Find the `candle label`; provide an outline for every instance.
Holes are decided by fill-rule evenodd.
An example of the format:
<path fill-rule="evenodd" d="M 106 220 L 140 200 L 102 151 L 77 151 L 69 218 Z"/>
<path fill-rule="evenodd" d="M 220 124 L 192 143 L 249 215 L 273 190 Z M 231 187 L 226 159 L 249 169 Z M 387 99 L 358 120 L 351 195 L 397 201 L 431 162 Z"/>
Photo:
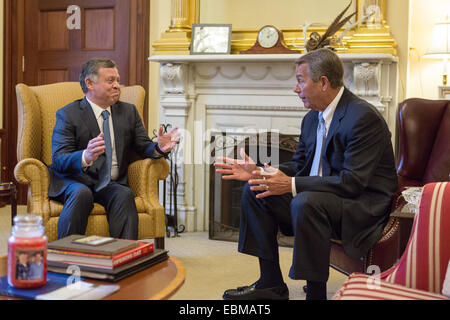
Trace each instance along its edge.
<path fill-rule="evenodd" d="M 41 286 L 46 283 L 47 264 L 46 263 L 46 245 L 42 245 L 42 242 L 34 245 L 30 242 L 24 245 L 9 242 L 8 263 L 9 261 L 8 270 L 8 280 L 10 285 L 19 288 L 32 288 Z"/>

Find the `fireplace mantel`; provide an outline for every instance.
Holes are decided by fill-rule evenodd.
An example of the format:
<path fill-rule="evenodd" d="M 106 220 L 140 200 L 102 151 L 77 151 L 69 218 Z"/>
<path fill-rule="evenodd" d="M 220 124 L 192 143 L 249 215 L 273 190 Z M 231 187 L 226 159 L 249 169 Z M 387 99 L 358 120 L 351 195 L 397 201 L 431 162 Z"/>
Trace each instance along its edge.
<path fill-rule="evenodd" d="M 149 58 L 149 61 L 164 63 L 187 63 L 210 62 L 279 62 L 294 62 L 303 55 L 301 54 L 237 54 L 233 55 L 227 54 L 207 54 L 203 55 L 156 55 Z M 397 62 L 397 57 L 386 53 L 344 53 L 342 54 L 338 54 L 343 61 L 350 60 L 373 61 L 384 61 Z"/>
<path fill-rule="evenodd" d="M 178 152 L 178 163 L 179 185 L 177 195 L 179 223 L 185 225 L 187 231 L 203 231 L 208 229 L 209 197 L 209 163 L 206 163 L 203 155 L 205 148 L 209 141 L 208 130 L 227 131 L 264 130 L 277 130 L 285 134 L 299 134 L 301 120 L 308 111 L 293 91 L 296 82 L 295 73 L 295 62 L 302 54 L 252 54 L 250 55 L 158 55 L 150 57 L 149 61 L 160 63 L 160 123 L 178 126 L 183 133 L 183 139 Z M 395 130 L 397 99 L 398 58 L 390 54 L 376 53 L 344 53 L 339 55 L 343 61 L 345 70 L 344 79 L 345 86 L 354 93 L 374 105 L 384 116 L 392 133 L 392 140 L 395 141 Z"/>

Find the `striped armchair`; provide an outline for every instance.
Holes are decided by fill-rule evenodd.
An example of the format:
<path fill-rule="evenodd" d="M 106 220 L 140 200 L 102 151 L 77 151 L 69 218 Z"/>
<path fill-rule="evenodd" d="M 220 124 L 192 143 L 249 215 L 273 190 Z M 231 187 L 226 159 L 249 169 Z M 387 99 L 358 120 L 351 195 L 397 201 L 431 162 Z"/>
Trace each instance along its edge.
<path fill-rule="evenodd" d="M 449 299 L 441 294 L 442 288 L 450 258 L 450 182 L 441 182 L 439 183 L 430 183 L 425 185 L 420 204 L 419 211 L 414 218 L 413 229 L 407 247 L 399 261 L 391 268 L 377 276 L 353 272 L 332 299 L 339 300 L 410 300 Z"/>
<path fill-rule="evenodd" d="M 56 121 L 56 111 L 65 105 L 77 99 L 82 99 L 84 95 L 78 82 L 63 82 L 33 87 L 23 84 L 17 84 L 16 89 L 18 103 L 19 133 L 17 152 L 18 163 L 15 168 L 14 172 L 16 180 L 20 183 L 28 185 L 28 193 L 27 206 L 28 212 L 38 214 L 42 216 L 46 234 L 49 241 L 57 240 L 57 224 L 63 205 L 48 198 L 49 174 L 46 164 L 50 164 L 52 160 L 51 147 L 51 137 Z M 165 179 L 169 172 L 169 166 L 165 159 L 152 160 L 148 158 L 131 163 L 128 169 L 128 176 L 129 184 L 135 195 L 136 206 L 138 210 L 139 220 L 138 239 L 155 238 L 157 247 L 164 247 L 165 225 L 165 218 L 164 209 L 158 201 L 158 180 Z M 109 229 L 106 214 L 104 207 L 95 203 L 89 218 L 86 234 L 92 235 L 109 236 Z M 143 116 L 143 111 L 145 91 L 141 86 L 130 86 L 121 88 L 121 100 L 135 105 L 141 117 Z"/>

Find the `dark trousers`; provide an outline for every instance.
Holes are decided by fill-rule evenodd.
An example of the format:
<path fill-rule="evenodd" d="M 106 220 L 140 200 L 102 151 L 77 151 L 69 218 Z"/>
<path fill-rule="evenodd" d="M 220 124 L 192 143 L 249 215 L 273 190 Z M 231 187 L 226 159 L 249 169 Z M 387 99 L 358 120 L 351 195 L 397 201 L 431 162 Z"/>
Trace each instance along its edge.
<path fill-rule="evenodd" d="M 134 194 L 129 187 L 112 182 L 99 192 L 95 192 L 91 189 L 82 183 L 74 182 L 68 186 L 62 194 L 52 199 L 61 202 L 64 206 L 59 217 L 58 224 L 58 238 L 62 238 L 72 234 L 85 234 L 89 215 L 94 206 L 94 202 L 98 203 L 105 207 L 109 228 L 110 236 L 115 238 L 130 239 L 137 239 L 138 235 L 138 216 Z"/>
<path fill-rule="evenodd" d="M 340 239 L 343 200 L 334 194 L 319 192 L 301 192 L 294 197 L 290 193 L 278 196 L 272 196 L 260 199 L 256 198 L 257 191 L 251 191 L 247 183 L 242 194 L 242 208 L 238 251 L 268 260 L 275 261 L 279 260 L 277 237 L 278 230 L 288 236 L 294 236 L 293 259 L 289 274 L 289 278 L 327 282 L 329 275 L 330 239 Z"/>

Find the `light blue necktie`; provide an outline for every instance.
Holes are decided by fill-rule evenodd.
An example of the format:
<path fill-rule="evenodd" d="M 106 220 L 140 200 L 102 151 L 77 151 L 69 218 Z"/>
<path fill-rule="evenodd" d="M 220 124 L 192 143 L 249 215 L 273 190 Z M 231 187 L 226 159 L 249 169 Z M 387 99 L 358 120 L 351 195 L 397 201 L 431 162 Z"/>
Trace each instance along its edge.
<path fill-rule="evenodd" d="M 108 185 L 111 179 L 111 175 L 112 153 L 112 148 L 110 132 L 109 123 L 109 113 L 106 109 L 101 114 L 103 118 L 103 132 L 104 136 L 103 138 L 105 142 L 106 149 L 105 150 L 106 160 L 102 166 L 99 171 L 99 179 L 97 184 L 95 188 L 96 193 Z"/>
<path fill-rule="evenodd" d="M 319 111 L 318 120 L 319 118 L 317 130 L 316 147 L 313 161 L 310 173 L 310 176 L 318 176 L 320 167 L 323 149 L 325 143 L 326 137 L 326 132 L 325 121 L 323 118 L 323 113 Z"/>

